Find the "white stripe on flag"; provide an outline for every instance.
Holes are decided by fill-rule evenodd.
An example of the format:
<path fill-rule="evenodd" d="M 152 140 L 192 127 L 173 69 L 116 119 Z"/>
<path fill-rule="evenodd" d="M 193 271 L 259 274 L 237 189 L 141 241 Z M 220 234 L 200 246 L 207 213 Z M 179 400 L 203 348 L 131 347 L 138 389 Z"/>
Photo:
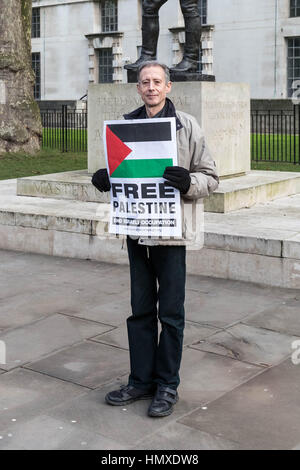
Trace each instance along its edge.
<path fill-rule="evenodd" d="M 139 159 L 152 159 L 175 158 L 176 154 L 176 143 L 169 141 L 163 141 L 159 142 L 155 141 L 153 142 L 124 142 L 132 151 L 126 158 L 126 160 Z"/>

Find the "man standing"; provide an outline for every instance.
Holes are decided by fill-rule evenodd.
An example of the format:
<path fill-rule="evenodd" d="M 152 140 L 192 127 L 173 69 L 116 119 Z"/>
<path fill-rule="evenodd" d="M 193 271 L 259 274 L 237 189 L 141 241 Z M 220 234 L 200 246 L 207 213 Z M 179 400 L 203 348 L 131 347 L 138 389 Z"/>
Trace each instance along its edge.
<path fill-rule="evenodd" d="M 183 58 L 181 62 L 170 70 L 174 72 L 187 72 L 192 73 L 198 71 L 199 52 L 201 35 L 201 19 L 199 13 L 197 0 L 180 0 L 181 9 L 184 17 L 185 27 L 185 42 Z M 142 48 L 140 57 L 135 63 L 125 65 L 126 70 L 137 70 L 140 65 L 145 61 L 156 60 L 156 56 L 159 33 L 159 8 L 169 0 L 143 0 L 142 7 Z"/>
<path fill-rule="evenodd" d="M 111 405 L 125 405 L 140 399 L 146 399 L 154 396 L 147 414 L 152 417 L 169 415 L 178 399 L 177 389 L 180 381 L 179 374 L 183 343 L 186 266 L 186 244 L 195 238 L 200 227 L 183 218 L 183 235 L 181 239 L 168 240 L 126 237 L 130 265 L 132 314 L 127 320 L 131 370 L 127 385 L 106 395 L 106 402 Z M 175 117 L 177 130 L 178 166 L 166 168 L 163 175 L 168 185 L 178 189 L 181 194 L 181 206 L 192 204 L 193 210 L 188 212 L 194 214 L 198 202 L 217 188 L 219 180 L 216 171 L 215 164 L 207 148 L 203 132 L 193 117 L 176 109 L 167 96 L 171 89 L 168 67 L 157 62 L 146 62 L 139 67 L 137 89 L 145 105 L 129 114 L 125 115 L 125 119 L 133 119 Z M 110 184 L 107 169 L 100 169 L 93 175 L 92 182 L 101 191 L 110 191 Z M 162 327 L 159 339 L 157 313 Z"/>

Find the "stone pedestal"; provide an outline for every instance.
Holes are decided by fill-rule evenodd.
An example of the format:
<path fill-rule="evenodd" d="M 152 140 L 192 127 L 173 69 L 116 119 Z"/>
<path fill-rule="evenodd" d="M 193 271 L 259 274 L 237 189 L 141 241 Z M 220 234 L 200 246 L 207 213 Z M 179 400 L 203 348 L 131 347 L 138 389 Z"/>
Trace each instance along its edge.
<path fill-rule="evenodd" d="M 220 177 L 226 177 L 242 175 L 250 170 L 250 92 L 248 84 L 241 84 L 206 82 L 178 82 L 173 84 L 172 91 L 169 96 L 178 110 L 184 111 L 194 116 L 204 129 L 207 141 L 215 160 Z M 136 84 L 98 84 L 89 86 L 88 99 L 88 170 L 90 174 L 105 166 L 105 160 L 102 140 L 103 124 L 104 120 L 123 119 L 123 114 L 131 111 L 143 104 L 136 90 Z"/>

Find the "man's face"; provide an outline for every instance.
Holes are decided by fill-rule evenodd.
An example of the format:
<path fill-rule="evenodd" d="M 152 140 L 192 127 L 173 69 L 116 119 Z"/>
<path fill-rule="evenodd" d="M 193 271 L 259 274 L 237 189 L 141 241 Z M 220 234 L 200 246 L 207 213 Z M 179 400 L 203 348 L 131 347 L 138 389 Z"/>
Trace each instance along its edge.
<path fill-rule="evenodd" d="M 151 107 L 158 107 L 165 102 L 167 93 L 169 93 L 171 89 L 171 82 L 166 83 L 165 74 L 164 70 L 159 66 L 151 66 L 143 68 L 140 74 L 140 80 L 137 86 L 138 92 L 146 106 Z"/>

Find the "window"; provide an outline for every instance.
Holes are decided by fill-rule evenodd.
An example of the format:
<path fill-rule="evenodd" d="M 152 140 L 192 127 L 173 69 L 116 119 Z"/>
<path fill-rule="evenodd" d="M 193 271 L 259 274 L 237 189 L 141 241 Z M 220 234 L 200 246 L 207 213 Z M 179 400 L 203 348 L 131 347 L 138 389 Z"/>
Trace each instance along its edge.
<path fill-rule="evenodd" d="M 288 39 L 288 97 L 292 97 L 294 91 L 293 84 L 294 80 L 300 80 L 300 37 Z"/>
<path fill-rule="evenodd" d="M 199 12 L 201 20 L 202 25 L 207 24 L 207 0 L 198 0 L 198 4 Z"/>
<path fill-rule="evenodd" d="M 41 97 L 41 78 L 40 69 L 41 71 L 40 62 L 40 54 L 39 52 L 37 53 L 32 53 L 32 67 L 35 74 L 34 94 L 34 98 L 36 99 L 40 99 Z"/>
<path fill-rule="evenodd" d="M 99 83 L 112 83 L 113 81 L 113 57 L 112 50 L 111 48 L 108 48 L 104 49 L 99 49 Z"/>
<path fill-rule="evenodd" d="M 117 0 L 102 0 L 101 7 L 102 30 L 102 32 L 113 32 L 118 30 L 118 5 Z"/>
<path fill-rule="evenodd" d="M 32 11 L 32 30 L 31 37 L 34 38 L 39 38 L 40 36 L 40 8 L 33 8 Z"/>
<path fill-rule="evenodd" d="M 290 16 L 293 17 L 299 17 L 300 15 L 300 0 L 290 0 Z"/>
<path fill-rule="evenodd" d="M 198 64 L 197 71 L 198 73 L 202 73 L 203 69 L 202 64 L 202 50 L 200 45 L 199 49 L 199 53 Z"/>

